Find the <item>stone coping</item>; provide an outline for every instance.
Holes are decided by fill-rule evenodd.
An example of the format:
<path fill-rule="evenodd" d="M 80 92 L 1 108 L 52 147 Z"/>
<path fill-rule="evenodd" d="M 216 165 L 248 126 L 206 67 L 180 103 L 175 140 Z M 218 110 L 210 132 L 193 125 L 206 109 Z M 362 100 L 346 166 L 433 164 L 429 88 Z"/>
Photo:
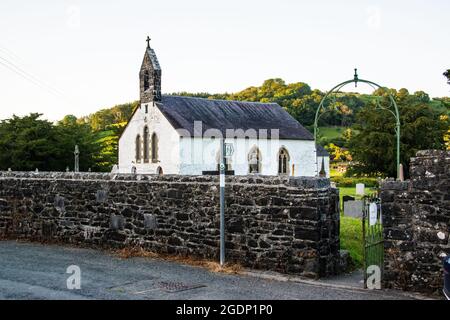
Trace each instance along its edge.
<path fill-rule="evenodd" d="M 26 172 L 20 171 L 0 171 L 0 179 L 32 179 L 55 180 L 85 180 L 116 181 L 156 182 L 193 183 L 218 183 L 220 177 L 204 175 L 200 176 L 178 175 L 135 174 L 125 174 L 90 172 L 81 172 L 77 173 L 71 172 L 38 172 L 30 171 Z M 244 176 L 227 176 L 226 181 L 232 184 L 251 184 L 274 185 L 282 185 L 306 189 L 314 188 L 318 189 L 327 188 L 331 186 L 329 178 L 313 177 L 292 177 L 274 176 L 252 175 Z"/>

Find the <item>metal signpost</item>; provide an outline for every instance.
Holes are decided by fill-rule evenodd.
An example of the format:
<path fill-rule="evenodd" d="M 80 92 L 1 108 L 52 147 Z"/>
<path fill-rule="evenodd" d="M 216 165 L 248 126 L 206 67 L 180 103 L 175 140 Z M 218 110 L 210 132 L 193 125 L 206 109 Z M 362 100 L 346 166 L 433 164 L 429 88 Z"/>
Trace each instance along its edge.
<path fill-rule="evenodd" d="M 234 152 L 234 148 L 233 144 L 225 143 L 225 139 L 221 139 L 220 154 L 220 215 L 220 265 L 224 267 L 225 261 L 225 187 L 226 163 L 226 158 L 231 157 Z"/>

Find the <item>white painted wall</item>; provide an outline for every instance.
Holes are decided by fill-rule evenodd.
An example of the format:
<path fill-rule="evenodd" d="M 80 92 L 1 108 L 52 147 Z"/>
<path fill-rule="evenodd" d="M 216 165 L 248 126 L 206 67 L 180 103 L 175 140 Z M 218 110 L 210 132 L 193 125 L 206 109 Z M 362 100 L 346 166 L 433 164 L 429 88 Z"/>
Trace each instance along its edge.
<path fill-rule="evenodd" d="M 259 149 L 261 156 L 261 175 L 278 175 L 278 153 L 283 146 L 288 152 L 290 157 L 289 166 L 290 170 L 289 174 L 296 176 L 316 176 L 316 161 L 314 141 L 290 140 L 226 139 L 225 143 L 233 143 L 235 151 L 231 159 L 231 168 L 234 170 L 236 175 L 246 175 L 249 173 L 248 156 L 252 148 L 255 146 Z M 198 138 L 182 138 L 180 142 L 180 174 L 191 175 L 198 175 L 205 171 L 212 171 L 217 170 L 218 156 L 220 148 L 220 139 Z"/>
<path fill-rule="evenodd" d="M 320 172 L 322 165 L 322 159 L 324 159 L 324 161 L 326 176 L 328 178 L 330 178 L 330 157 L 328 156 L 326 157 L 317 157 L 317 168 L 318 172 Z"/>
<path fill-rule="evenodd" d="M 148 114 L 145 113 L 145 104 L 142 104 L 140 108 L 136 111 L 119 141 L 119 173 L 131 173 L 133 165 L 137 168 L 137 173 L 149 174 L 153 174 L 157 173 L 157 168 L 161 166 L 164 174 L 178 174 L 180 161 L 179 156 L 179 136 L 177 132 L 154 104 L 148 103 Z M 154 131 L 158 136 L 158 163 L 143 163 L 143 145 L 141 142 L 141 150 L 142 158 L 141 163 L 136 163 L 135 156 L 136 152 L 135 147 L 135 141 L 138 134 L 140 134 L 142 139 L 145 125 L 149 127 L 149 132 L 150 138 Z"/>

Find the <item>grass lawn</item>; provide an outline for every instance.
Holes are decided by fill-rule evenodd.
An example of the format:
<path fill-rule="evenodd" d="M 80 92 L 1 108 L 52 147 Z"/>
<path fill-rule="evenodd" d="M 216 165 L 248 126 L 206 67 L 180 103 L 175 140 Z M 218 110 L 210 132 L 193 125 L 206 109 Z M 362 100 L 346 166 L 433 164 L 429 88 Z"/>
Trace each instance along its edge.
<path fill-rule="evenodd" d="M 343 204 L 342 197 L 346 195 L 356 197 L 361 197 L 356 195 L 356 187 L 339 187 L 340 194 L 341 212 L 340 231 L 341 249 L 348 250 L 351 257 L 354 263 L 356 268 L 362 267 L 363 263 L 363 246 L 362 223 L 361 219 L 345 216 L 343 214 Z M 366 195 L 376 190 L 371 188 L 365 188 Z"/>
<path fill-rule="evenodd" d="M 330 171 L 330 176 L 331 178 L 335 177 L 339 177 L 343 176 L 343 172 L 339 172 L 338 170 L 334 169 L 331 166 Z"/>
<path fill-rule="evenodd" d="M 340 197 L 341 210 L 341 214 L 343 214 L 343 196 L 351 196 L 356 198 L 357 199 L 363 198 L 361 196 L 357 196 L 356 193 L 356 187 L 339 187 Z M 376 188 L 370 188 L 366 187 L 365 190 L 365 194 L 367 195 L 375 192 L 376 190 Z"/>
<path fill-rule="evenodd" d="M 320 135 L 329 139 L 333 139 L 341 137 L 346 128 L 347 127 L 338 127 L 331 126 L 329 127 L 319 127 L 319 133 Z"/>
<path fill-rule="evenodd" d="M 353 218 L 351 217 L 341 216 L 340 227 L 340 241 L 341 249 L 348 250 L 351 257 L 356 268 L 362 267 L 363 263 L 363 244 L 362 227 L 362 223 L 361 219 Z"/>

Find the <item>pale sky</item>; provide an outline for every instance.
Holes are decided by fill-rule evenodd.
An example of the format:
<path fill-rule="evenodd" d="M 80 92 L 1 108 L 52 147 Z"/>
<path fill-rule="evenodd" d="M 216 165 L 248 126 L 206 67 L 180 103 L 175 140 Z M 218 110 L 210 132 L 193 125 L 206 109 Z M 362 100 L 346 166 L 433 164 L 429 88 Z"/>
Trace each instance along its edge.
<path fill-rule="evenodd" d="M 279 77 L 288 82 L 306 81 L 312 88 L 328 90 L 336 84 L 352 78 L 354 66 L 358 68 L 360 77 L 397 89 L 405 87 L 412 92 L 423 89 L 432 96 L 450 96 L 450 88 L 441 74 L 450 66 L 450 27 L 448 23 L 450 0 L 371 0 L 326 1 L 270 0 L 225 0 L 221 1 L 205 0 L 89 0 L 0 0 L 0 118 L 37 112 L 44 113 L 44 117 L 51 120 L 60 120 L 65 114 L 87 115 L 103 108 L 139 99 L 138 72 L 145 51 L 147 34 L 152 38 L 151 45 L 155 50 L 162 68 L 162 88 L 164 93 L 181 91 L 218 93 L 239 91 L 247 87 L 260 85 L 265 79 Z"/>

